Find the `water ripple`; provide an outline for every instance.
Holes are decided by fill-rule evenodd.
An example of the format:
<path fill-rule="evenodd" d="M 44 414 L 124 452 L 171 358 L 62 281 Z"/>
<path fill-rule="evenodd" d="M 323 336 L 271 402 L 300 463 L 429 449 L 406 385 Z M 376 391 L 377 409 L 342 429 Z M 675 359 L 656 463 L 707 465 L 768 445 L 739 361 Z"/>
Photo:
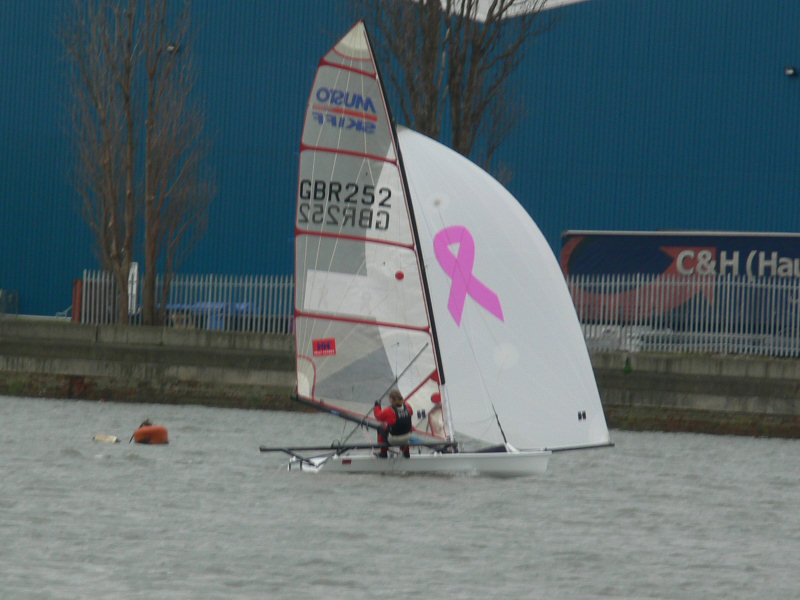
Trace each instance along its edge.
<path fill-rule="evenodd" d="M 477 477 L 388 477 L 286 473 L 280 456 L 259 454 L 259 443 L 321 444 L 341 435 L 341 423 L 326 415 L 0 397 L 0 410 L 7 435 L 0 439 L 0 561 L 3 571 L 3 598 L 127 598 L 375 598 L 383 595 L 466 598 L 786 598 L 796 596 L 795 558 L 800 552 L 800 484 L 795 472 L 798 441 L 674 434 L 614 432 L 615 449 L 554 455 L 548 473 L 538 477 L 503 480 Z M 170 428 L 169 447 L 138 446 L 124 442 L 145 415 Z M 105 446 L 90 440 L 97 432 L 116 432 L 124 443 Z"/>

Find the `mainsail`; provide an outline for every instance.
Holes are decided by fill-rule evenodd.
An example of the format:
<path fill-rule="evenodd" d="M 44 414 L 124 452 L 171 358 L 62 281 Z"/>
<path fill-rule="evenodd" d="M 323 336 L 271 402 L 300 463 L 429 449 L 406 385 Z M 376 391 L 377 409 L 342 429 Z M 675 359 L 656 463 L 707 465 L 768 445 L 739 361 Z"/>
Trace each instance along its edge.
<path fill-rule="evenodd" d="M 393 387 L 398 387 L 414 410 L 416 429 L 444 437 L 439 383 L 440 379 L 424 280 L 393 126 L 363 23 L 358 23 L 321 59 L 308 103 L 301 144 L 296 225 L 296 280 L 295 317 L 298 397 L 327 409 L 361 417 Z"/>

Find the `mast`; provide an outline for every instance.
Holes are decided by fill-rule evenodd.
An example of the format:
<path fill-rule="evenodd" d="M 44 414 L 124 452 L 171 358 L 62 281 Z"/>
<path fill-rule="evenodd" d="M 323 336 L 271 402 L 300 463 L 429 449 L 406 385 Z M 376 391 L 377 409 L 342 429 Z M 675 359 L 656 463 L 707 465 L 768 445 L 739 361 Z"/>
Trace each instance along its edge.
<path fill-rule="evenodd" d="M 410 190 L 397 134 L 396 123 L 392 113 L 390 104 L 386 101 L 387 93 L 380 71 L 380 67 L 374 58 L 373 47 L 365 24 L 362 19 L 364 30 L 375 67 L 378 81 L 384 98 L 384 104 L 388 117 L 397 154 L 397 162 L 400 171 L 410 219 L 414 241 L 416 247 L 428 315 L 436 360 L 437 371 L 440 385 L 445 385 L 445 380 L 435 323 L 435 319 L 425 265 L 422 256 L 422 248 Z"/>

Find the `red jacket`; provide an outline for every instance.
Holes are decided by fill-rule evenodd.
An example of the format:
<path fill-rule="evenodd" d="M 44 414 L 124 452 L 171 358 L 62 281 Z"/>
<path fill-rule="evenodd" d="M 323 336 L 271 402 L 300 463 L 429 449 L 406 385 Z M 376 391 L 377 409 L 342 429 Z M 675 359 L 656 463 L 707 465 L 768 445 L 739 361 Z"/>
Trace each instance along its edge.
<path fill-rule="evenodd" d="M 377 420 L 387 424 L 390 427 L 396 423 L 397 417 L 395 412 L 391 406 L 383 408 L 377 405 L 374 408 L 374 414 Z M 407 402 L 403 402 L 405 407 L 412 416 L 414 414 Z"/>

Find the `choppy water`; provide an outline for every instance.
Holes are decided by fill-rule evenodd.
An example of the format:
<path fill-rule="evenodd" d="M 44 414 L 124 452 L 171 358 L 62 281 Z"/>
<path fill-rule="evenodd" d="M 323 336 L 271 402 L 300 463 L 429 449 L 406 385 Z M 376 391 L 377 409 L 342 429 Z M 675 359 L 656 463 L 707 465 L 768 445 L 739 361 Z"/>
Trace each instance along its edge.
<path fill-rule="evenodd" d="M 89 598 L 401 598 L 791 598 L 800 596 L 797 568 L 800 551 L 800 442 L 783 440 L 613 431 L 614 449 L 553 455 L 547 475 L 525 478 L 386 476 L 289 473 L 281 470 L 282 456 L 259 454 L 258 445 L 325 443 L 350 431 L 333 417 L 320 415 L 0 397 L 0 598 Z M 171 444 L 165 447 L 128 445 L 127 438 L 145 416 L 169 427 Z M 124 442 L 115 446 L 91 441 L 94 433 L 118 434 Z"/>

